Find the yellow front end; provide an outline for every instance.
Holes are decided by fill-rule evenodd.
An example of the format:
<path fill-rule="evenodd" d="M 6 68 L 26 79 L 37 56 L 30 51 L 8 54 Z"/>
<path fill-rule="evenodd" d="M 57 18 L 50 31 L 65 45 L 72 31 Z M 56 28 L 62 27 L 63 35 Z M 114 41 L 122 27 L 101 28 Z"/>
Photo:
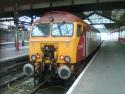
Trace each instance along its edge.
<path fill-rule="evenodd" d="M 76 63 L 76 50 L 77 52 L 76 48 L 77 48 L 75 44 L 76 44 L 75 38 L 74 37 L 56 38 L 50 37 L 46 37 L 48 38 L 31 38 L 30 41 L 30 45 L 29 43 L 30 47 L 29 52 L 30 57 L 30 61 L 32 61 L 31 56 L 34 55 L 39 55 L 40 57 L 36 59 L 36 62 L 42 62 L 43 50 L 42 50 L 45 45 L 53 45 L 55 49 L 54 54 L 54 58 L 56 59 L 56 63 L 66 63 L 64 59 L 63 58 L 63 57 L 68 56 L 71 58 L 70 62 L 68 63 Z"/>

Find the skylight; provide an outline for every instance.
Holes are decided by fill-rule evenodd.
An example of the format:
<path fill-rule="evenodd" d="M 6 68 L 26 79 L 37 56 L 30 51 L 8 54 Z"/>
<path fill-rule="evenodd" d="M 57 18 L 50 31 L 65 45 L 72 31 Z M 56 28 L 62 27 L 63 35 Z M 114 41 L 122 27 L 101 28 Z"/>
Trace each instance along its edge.
<path fill-rule="evenodd" d="M 116 10 L 112 10 L 112 16 L 111 14 L 112 19 L 114 19 L 118 21 L 119 21 L 125 12 L 125 9 L 114 9 Z"/>
<path fill-rule="evenodd" d="M 89 24 L 91 24 L 91 22 L 86 19 L 84 21 Z"/>
<path fill-rule="evenodd" d="M 94 24 L 101 24 L 110 23 L 114 23 L 114 21 L 108 19 L 97 14 L 93 14 L 93 15 L 89 17 L 90 21 Z"/>
<path fill-rule="evenodd" d="M 31 22 L 31 18 L 26 16 L 21 16 L 23 17 L 19 17 L 19 21 L 27 22 L 30 23 Z"/>
<path fill-rule="evenodd" d="M 99 25 L 93 25 L 93 27 L 100 29 L 104 28 L 103 29 L 106 27 L 105 26 L 101 24 Z"/>

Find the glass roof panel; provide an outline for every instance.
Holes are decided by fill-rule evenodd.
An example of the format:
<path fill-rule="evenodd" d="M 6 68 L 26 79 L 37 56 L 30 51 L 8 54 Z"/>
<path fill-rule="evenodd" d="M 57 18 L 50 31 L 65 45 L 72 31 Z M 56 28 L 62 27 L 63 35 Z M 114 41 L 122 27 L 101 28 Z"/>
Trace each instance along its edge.
<path fill-rule="evenodd" d="M 116 23 L 114 21 L 100 15 L 96 13 L 95 13 L 92 15 L 87 18 L 85 18 L 87 19 L 83 21 L 85 21 L 89 24 L 90 24 L 95 28 L 101 32 L 107 32 L 108 31 L 105 26 L 105 24 L 114 23 Z"/>
<path fill-rule="evenodd" d="M 31 22 L 31 18 L 26 16 L 21 16 L 23 17 L 19 17 L 19 21 L 27 22 L 30 23 Z"/>
<path fill-rule="evenodd" d="M 111 20 L 101 16 L 97 14 L 94 14 L 89 17 L 90 21 L 94 24 L 102 24 L 109 23 L 113 23 L 115 22 Z"/>
<path fill-rule="evenodd" d="M 116 10 L 112 10 L 112 16 L 111 14 L 112 19 L 114 19 L 118 21 L 119 21 L 125 12 L 125 9 L 114 9 Z"/>
<path fill-rule="evenodd" d="M 99 24 L 101 25 L 92 25 L 92 26 L 101 32 L 107 32 L 107 30 L 104 24 Z"/>
<path fill-rule="evenodd" d="M 84 21 L 89 24 L 91 24 L 91 22 L 85 19 Z"/>

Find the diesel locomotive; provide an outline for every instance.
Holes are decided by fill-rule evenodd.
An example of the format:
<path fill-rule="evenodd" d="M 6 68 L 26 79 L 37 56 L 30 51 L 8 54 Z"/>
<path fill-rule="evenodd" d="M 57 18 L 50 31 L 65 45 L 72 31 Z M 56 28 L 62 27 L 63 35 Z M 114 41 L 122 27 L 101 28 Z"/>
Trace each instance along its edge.
<path fill-rule="evenodd" d="M 35 78 L 38 79 L 49 79 L 53 77 L 65 80 L 69 79 L 75 72 L 76 70 L 76 65 L 82 61 L 98 47 L 99 47 L 101 41 L 100 38 L 100 33 L 95 29 L 84 21 L 78 17 L 70 13 L 63 11 L 52 11 L 44 14 L 41 18 L 37 20 L 32 24 L 30 32 L 29 47 L 29 53 L 30 63 L 25 65 L 24 66 L 23 70 L 26 75 L 35 75 Z"/>

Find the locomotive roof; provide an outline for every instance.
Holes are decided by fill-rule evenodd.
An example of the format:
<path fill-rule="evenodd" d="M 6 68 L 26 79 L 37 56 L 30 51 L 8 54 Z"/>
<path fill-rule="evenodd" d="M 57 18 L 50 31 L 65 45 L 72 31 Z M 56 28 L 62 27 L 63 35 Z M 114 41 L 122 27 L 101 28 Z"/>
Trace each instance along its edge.
<path fill-rule="evenodd" d="M 58 21 L 75 21 L 73 22 L 78 21 L 83 21 L 81 19 L 74 15 L 64 11 L 52 11 L 47 13 L 46 13 L 41 17 L 39 17 L 41 18 L 37 20 L 33 23 L 46 22 L 50 22 L 49 18 L 52 17 L 53 17 L 55 22 Z"/>

